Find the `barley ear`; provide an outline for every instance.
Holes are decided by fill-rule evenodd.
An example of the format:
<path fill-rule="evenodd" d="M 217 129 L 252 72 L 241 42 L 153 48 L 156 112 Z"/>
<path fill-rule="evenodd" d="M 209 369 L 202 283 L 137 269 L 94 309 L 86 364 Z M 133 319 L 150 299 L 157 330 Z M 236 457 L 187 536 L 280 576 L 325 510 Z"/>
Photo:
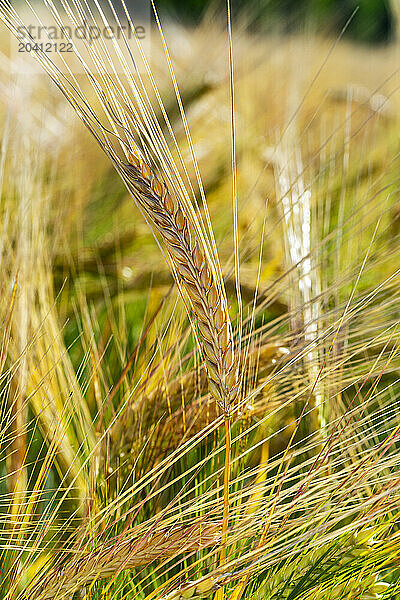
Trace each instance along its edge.
<path fill-rule="evenodd" d="M 153 168 L 136 154 L 130 157 L 130 162 L 118 167 L 131 194 L 164 241 L 179 287 L 189 302 L 209 382 L 210 391 L 220 406 L 225 416 L 232 415 L 239 386 L 238 372 L 236 364 L 232 329 L 223 290 L 223 282 L 219 280 L 196 227 L 186 213 L 184 205 L 176 194 L 169 191 L 167 185 L 158 178 Z"/>

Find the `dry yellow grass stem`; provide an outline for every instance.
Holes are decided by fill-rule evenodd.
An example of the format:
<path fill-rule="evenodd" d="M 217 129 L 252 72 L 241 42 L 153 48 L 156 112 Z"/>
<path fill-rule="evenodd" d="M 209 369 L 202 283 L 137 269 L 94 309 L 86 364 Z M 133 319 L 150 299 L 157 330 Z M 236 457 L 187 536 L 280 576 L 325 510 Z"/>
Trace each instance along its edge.
<path fill-rule="evenodd" d="M 192 552 L 216 544 L 220 537 L 220 526 L 213 522 L 196 522 L 198 523 L 181 524 L 167 529 L 163 529 L 143 536 L 127 535 L 125 539 L 119 539 L 106 542 L 100 547 L 92 551 L 74 558 L 70 558 L 63 566 L 53 569 L 39 582 L 30 589 L 29 596 L 31 600 L 45 600 L 67 598 L 71 598 L 73 593 L 97 580 L 111 577 L 120 571 L 133 569 L 151 563 L 156 560 L 173 557 L 183 552 Z"/>

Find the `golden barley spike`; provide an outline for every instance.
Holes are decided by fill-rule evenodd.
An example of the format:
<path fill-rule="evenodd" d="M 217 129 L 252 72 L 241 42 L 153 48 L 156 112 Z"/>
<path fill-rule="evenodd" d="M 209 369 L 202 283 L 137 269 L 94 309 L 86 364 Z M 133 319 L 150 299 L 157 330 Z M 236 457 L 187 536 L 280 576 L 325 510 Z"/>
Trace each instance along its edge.
<path fill-rule="evenodd" d="M 220 405 L 225 415 L 231 414 L 238 391 L 238 375 L 235 359 L 232 329 L 226 304 L 221 288 L 221 283 L 217 282 L 202 246 L 179 198 L 169 191 L 165 183 L 161 183 L 154 171 L 144 160 L 135 156 L 131 156 L 130 163 L 124 166 L 122 174 L 133 196 L 157 230 L 164 241 L 180 287 L 185 291 L 195 318 L 200 343 L 209 380 L 210 391 Z"/>

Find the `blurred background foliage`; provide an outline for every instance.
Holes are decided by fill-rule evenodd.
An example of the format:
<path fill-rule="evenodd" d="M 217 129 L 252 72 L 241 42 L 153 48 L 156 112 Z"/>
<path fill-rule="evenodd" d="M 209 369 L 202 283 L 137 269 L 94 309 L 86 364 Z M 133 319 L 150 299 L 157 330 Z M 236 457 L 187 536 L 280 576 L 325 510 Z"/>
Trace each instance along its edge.
<path fill-rule="evenodd" d="M 253 29 L 264 31 L 270 29 L 277 29 L 281 32 L 299 31 L 299 28 L 311 28 L 315 32 L 338 35 L 345 26 L 348 20 L 352 19 L 346 29 L 345 35 L 351 38 L 364 43 L 386 43 L 395 35 L 396 23 L 393 7 L 398 0 L 391 2 L 383 0 L 232 0 L 232 9 L 235 14 L 245 16 Z M 159 0 L 156 5 L 162 10 L 167 11 L 174 17 L 187 22 L 199 20 L 207 10 L 225 6 L 225 1 L 217 2 L 213 0 Z"/>

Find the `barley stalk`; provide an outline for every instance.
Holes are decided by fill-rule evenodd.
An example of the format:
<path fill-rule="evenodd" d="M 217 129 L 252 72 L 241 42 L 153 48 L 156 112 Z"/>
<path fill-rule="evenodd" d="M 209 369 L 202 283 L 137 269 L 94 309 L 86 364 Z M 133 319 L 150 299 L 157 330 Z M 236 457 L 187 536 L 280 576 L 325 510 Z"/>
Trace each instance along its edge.
<path fill-rule="evenodd" d="M 203 245 L 182 204 L 177 197 L 169 191 L 165 183 L 161 183 L 151 167 L 142 159 L 136 155 L 131 157 L 130 163 L 124 166 L 122 174 L 129 189 L 164 241 L 180 288 L 185 291 L 195 318 L 198 336 L 208 376 L 210 390 L 226 416 L 231 413 L 238 390 L 238 374 L 235 362 L 233 338 L 230 320 L 222 289 L 222 282 L 218 281 L 207 257 Z"/>
<path fill-rule="evenodd" d="M 282 203 L 287 266 L 289 271 L 294 268 L 297 272 L 296 283 L 292 290 L 292 297 L 293 309 L 298 303 L 301 307 L 303 332 L 302 336 L 307 349 L 304 356 L 305 363 L 311 388 L 310 403 L 313 409 L 312 418 L 315 423 L 314 428 L 319 436 L 323 435 L 326 429 L 326 418 L 323 391 L 320 379 L 320 351 L 318 347 L 320 309 L 318 297 L 320 288 L 319 276 L 314 263 L 311 242 L 311 192 L 303 179 L 303 168 L 300 149 L 296 145 L 294 132 L 290 132 L 291 136 L 286 144 L 281 144 L 278 150 L 275 168 L 279 195 Z M 298 318 L 296 314 L 292 319 L 292 327 L 294 334 L 299 328 Z"/>
<path fill-rule="evenodd" d="M 220 526 L 212 522 L 200 522 L 195 523 L 182 524 L 141 536 L 130 535 L 123 539 L 106 542 L 99 548 L 75 558 L 67 558 L 63 566 L 52 569 L 40 582 L 31 587 L 26 597 L 32 600 L 50 600 L 54 598 L 60 599 L 64 597 L 70 598 L 77 590 L 98 580 L 108 578 L 123 570 L 128 570 L 149 564 L 156 560 L 167 559 L 183 552 L 192 552 L 216 544 L 220 537 Z"/>
<path fill-rule="evenodd" d="M 231 423 L 235 401 L 238 391 L 238 370 L 235 363 L 233 338 L 229 316 L 222 289 L 223 281 L 217 281 L 195 229 L 185 214 L 184 208 L 177 197 L 170 193 L 166 185 L 161 183 L 151 168 L 134 154 L 129 165 L 125 172 L 125 177 L 134 197 L 150 219 L 164 240 L 180 288 L 185 290 L 194 314 L 203 355 L 208 376 L 210 390 L 224 413 L 226 439 L 223 496 L 223 511 L 220 565 L 224 564 L 226 559 L 229 516 L 229 495 L 231 436 Z M 218 590 L 219 597 L 224 592 Z"/>

